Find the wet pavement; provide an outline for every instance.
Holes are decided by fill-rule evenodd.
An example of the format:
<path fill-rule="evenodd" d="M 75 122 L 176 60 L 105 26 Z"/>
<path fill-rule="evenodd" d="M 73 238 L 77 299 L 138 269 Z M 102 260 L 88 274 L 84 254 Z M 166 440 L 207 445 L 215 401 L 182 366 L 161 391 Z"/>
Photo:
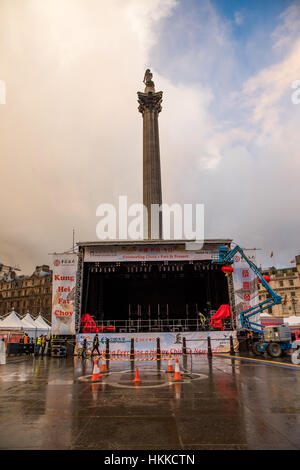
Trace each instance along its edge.
<path fill-rule="evenodd" d="M 295 450 L 300 449 L 300 369 L 280 367 L 267 363 L 214 356 L 210 359 L 203 355 L 179 359 L 183 382 L 174 384 L 166 372 L 168 361 L 151 361 L 147 362 L 109 361 L 110 373 L 99 383 L 89 383 L 92 372 L 92 361 L 74 357 L 58 359 L 46 357 L 32 358 L 23 357 L 9 358 L 7 365 L 0 365 L 0 449 L 55 449 L 156 450 L 204 450 L 219 449 L 242 450 L 246 449 Z M 135 386 L 132 382 L 138 365 L 141 384 Z"/>

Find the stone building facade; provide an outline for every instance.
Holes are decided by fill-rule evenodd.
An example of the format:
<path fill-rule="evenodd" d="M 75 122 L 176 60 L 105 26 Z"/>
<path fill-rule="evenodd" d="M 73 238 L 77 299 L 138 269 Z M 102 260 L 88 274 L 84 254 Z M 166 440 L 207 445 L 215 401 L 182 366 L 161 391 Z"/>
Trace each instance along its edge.
<path fill-rule="evenodd" d="M 276 293 L 282 297 L 283 303 L 272 307 L 267 312 L 275 316 L 281 317 L 296 316 L 300 316 L 300 255 L 295 258 L 296 262 L 296 266 L 287 268 L 277 269 L 275 267 L 261 271 L 263 275 L 269 275 L 271 279 L 269 283 L 271 287 Z M 259 283 L 259 300 L 262 301 L 266 299 L 268 294 L 264 288 Z"/>
<path fill-rule="evenodd" d="M 35 271 L 30 275 L 17 275 L 15 271 L 11 270 L 6 273 L 0 280 L 0 316 L 7 314 L 13 309 L 22 316 L 29 312 L 35 318 L 39 313 L 51 323 L 52 289 L 52 272 L 47 265 L 36 266 Z"/>

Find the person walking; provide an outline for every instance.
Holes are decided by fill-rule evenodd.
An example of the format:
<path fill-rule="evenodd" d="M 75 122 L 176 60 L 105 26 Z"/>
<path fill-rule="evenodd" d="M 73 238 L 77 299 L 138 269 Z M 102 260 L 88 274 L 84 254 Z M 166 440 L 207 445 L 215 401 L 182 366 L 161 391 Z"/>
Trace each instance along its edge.
<path fill-rule="evenodd" d="M 51 347 L 52 345 L 51 334 L 49 338 L 47 338 L 47 349 L 46 347 L 47 354 L 50 358 L 51 354 Z"/>
<path fill-rule="evenodd" d="M 45 334 L 45 352 L 44 350 L 45 355 L 48 355 L 49 343 L 49 339 Z"/>
<path fill-rule="evenodd" d="M 42 343 L 42 335 L 41 335 L 37 338 L 35 352 L 35 357 L 38 357 L 40 352 L 40 350 Z"/>
<path fill-rule="evenodd" d="M 19 355 L 22 355 L 24 351 L 24 336 L 22 337 L 20 337 L 19 342 Z"/>
<path fill-rule="evenodd" d="M 41 355 L 44 356 L 46 345 L 46 335 L 42 335 L 41 340 Z"/>
<path fill-rule="evenodd" d="M 2 364 L 2 365 L 6 364 L 6 349 L 5 342 L 4 338 L 1 338 L 0 343 L 0 364 Z"/>
<path fill-rule="evenodd" d="M 27 356 L 29 353 L 29 337 L 27 333 L 24 333 L 24 351 Z"/>
<path fill-rule="evenodd" d="M 87 346 L 88 348 L 87 341 L 87 340 L 88 339 L 84 338 L 82 346 L 82 358 L 84 358 L 84 360 L 87 356 Z"/>
<path fill-rule="evenodd" d="M 199 311 L 198 314 L 201 326 L 203 330 L 205 330 L 206 324 L 206 317 L 202 314 L 203 313 Z"/>
<path fill-rule="evenodd" d="M 31 336 L 29 346 L 29 354 L 31 357 L 34 353 L 34 340 Z"/>
<path fill-rule="evenodd" d="M 93 348 L 91 353 L 91 357 L 93 357 L 94 350 L 96 350 L 98 354 L 99 355 L 100 355 L 99 346 L 99 341 L 98 334 L 96 334 L 93 341 Z"/>

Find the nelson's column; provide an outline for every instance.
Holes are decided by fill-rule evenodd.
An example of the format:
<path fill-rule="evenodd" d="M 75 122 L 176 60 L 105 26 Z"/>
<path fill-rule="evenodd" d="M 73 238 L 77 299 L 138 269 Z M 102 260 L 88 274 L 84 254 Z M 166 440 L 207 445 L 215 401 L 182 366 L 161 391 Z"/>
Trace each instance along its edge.
<path fill-rule="evenodd" d="M 144 220 L 145 229 L 144 233 L 148 239 L 157 238 L 162 239 L 162 216 L 161 211 L 156 211 L 156 217 L 154 211 L 151 218 L 151 206 L 154 204 L 161 206 L 162 202 L 161 175 L 159 139 L 158 116 L 161 110 L 162 92 L 155 92 L 155 86 L 152 80 L 152 73 L 147 68 L 144 78 L 145 88 L 144 93 L 138 92 L 139 113 L 141 111 L 143 118 L 143 203 L 148 212 L 148 219 Z"/>

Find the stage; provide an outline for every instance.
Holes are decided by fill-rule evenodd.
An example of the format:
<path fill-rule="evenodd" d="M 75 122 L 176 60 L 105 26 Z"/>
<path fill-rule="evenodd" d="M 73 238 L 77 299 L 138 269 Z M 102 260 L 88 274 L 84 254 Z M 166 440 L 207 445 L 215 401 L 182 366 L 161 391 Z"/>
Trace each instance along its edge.
<path fill-rule="evenodd" d="M 76 309 L 77 327 L 76 331 L 80 331 L 80 322 L 82 315 L 89 314 L 101 331 L 130 333 L 199 331 L 209 329 L 210 318 L 222 304 L 231 304 L 233 300 L 229 292 L 230 276 L 226 277 L 221 270 L 221 266 L 211 262 L 218 254 L 219 246 L 230 242 L 230 240 L 207 240 L 201 248 L 191 242 L 158 240 L 152 241 L 146 240 L 134 242 L 95 242 L 79 243 L 79 258 L 76 288 Z M 234 330 L 235 325 L 233 317 L 225 322 L 226 329 Z"/>

